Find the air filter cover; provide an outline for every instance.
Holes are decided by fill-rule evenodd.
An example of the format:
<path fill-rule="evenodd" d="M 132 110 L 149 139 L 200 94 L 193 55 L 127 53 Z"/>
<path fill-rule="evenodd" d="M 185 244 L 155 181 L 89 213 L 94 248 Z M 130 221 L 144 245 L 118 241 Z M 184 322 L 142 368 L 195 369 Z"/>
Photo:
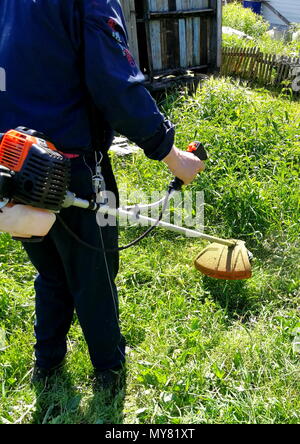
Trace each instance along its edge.
<path fill-rule="evenodd" d="M 15 190 L 13 196 L 14 201 L 35 207 L 50 210 L 56 212 L 60 211 L 63 203 L 65 199 L 70 182 L 70 161 L 58 152 L 45 147 L 33 145 L 30 149 L 23 163 L 21 170 L 16 174 L 15 181 Z"/>

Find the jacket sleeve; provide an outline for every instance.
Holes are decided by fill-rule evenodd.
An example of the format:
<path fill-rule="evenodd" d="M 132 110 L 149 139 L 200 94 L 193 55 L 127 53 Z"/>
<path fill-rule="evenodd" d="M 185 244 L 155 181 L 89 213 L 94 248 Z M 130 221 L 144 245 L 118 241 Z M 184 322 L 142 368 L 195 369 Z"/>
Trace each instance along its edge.
<path fill-rule="evenodd" d="M 85 76 L 88 89 L 95 103 L 103 113 L 106 119 L 114 130 L 122 134 L 142 148 L 147 156 L 152 159 L 161 160 L 169 153 L 174 143 L 174 127 L 160 112 L 155 102 L 143 84 L 145 79 L 135 62 L 129 50 L 126 27 L 121 7 L 118 0 L 84 0 L 84 25 Z"/>

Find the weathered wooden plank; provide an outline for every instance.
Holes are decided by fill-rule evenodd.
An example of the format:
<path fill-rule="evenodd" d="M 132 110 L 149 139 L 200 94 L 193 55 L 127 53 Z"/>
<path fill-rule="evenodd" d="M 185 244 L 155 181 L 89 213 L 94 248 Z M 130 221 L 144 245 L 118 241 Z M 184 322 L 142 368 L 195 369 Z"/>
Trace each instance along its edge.
<path fill-rule="evenodd" d="M 158 20 L 157 22 L 153 22 L 149 24 L 150 29 L 151 47 L 153 66 L 153 70 L 158 70 L 162 69 L 161 49 L 160 32 L 160 23 Z"/>
<path fill-rule="evenodd" d="M 243 48 L 240 52 L 238 56 L 237 63 L 236 72 L 237 74 L 241 74 L 242 68 L 243 63 L 247 55 L 246 54 L 246 50 Z"/>
<path fill-rule="evenodd" d="M 229 72 L 230 74 L 234 74 L 235 71 L 236 61 L 237 54 L 235 50 L 233 49 L 231 49 L 231 55 L 230 53 L 231 59 L 230 68 Z"/>
<path fill-rule="evenodd" d="M 179 19 L 178 24 L 179 22 L 179 43 L 180 63 L 180 67 L 186 67 L 187 65 L 187 57 L 186 36 L 186 24 L 185 19 Z M 183 4 L 184 0 L 176 0 L 176 10 L 183 10 L 184 8 Z"/>
<path fill-rule="evenodd" d="M 281 62 L 283 61 L 279 62 L 278 70 L 276 80 L 275 78 L 275 83 L 278 84 L 280 84 L 282 80 L 285 66 L 283 62 Z"/>
<path fill-rule="evenodd" d="M 169 11 L 172 12 L 172 11 L 176 11 L 176 0 L 168 0 L 169 7 Z"/>
<path fill-rule="evenodd" d="M 222 51 L 222 63 L 220 73 L 222 75 L 224 75 L 224 70 L 226 62 L 226 48 L 223 48 Z"/>
<path fill-rule="evenodd" d="M 290 66 L 287 62 L 284 67 L 283 74 L 282 82 L 287 81 L 290 77 Z"/>
<path fill-rule="evenodd" d="M 209 60 L 213 67 L 219 69 L 221 65 L 222 47 L 222 0 L 209 0 L 209 6 L 215 10 L 214 14 L 213 14 L 209 23 L 210 30 L 209 33 L 209 45 L 208 54 Z"/>
<path fill-rule="evenodd" d="M 275 53 L 272 57 L 271 55 L 271 61 L 270 66 L 269 75 L 267 80 L 270 85 L 272 82 L 273 73 L 276 62 L 276 57 Z"/>
<path fill-rule="evenodd" d="M 154 71 L 162 69 L 162 62 L 161 51 L 162 53 L 160 34 L 160 20 L 154 20 L 149 23 L 149 27 L 151 44 L 151 48 L 153 68 Z M 149 0 L 149 11 L 157 11 L 159 0 Z"/>
<path fill-rule="evenodd" d="M 162 51 L 164 55 L 163 58 L 163 67 L 167 69 L 172 69 L 179 65 L 179 55 L 178 57 L 179 52 L 178 45 L 179 47 L 178 30 L 178 20 L 173 20 L 164 19 L 162 22 L 162 29 L 161 31 L 163 35 L 163 47 Z M 169 11 L 176 8 L 176 0 L 168 0 L 167 4 Z"/>
<path fill-rule="evenodd" d="M 235 64 L 235 74 L 237 74 L 238 73 L 239 65 L 241 58 L 241 50 L 240 50 L 236 53 Z"/>
<path fill-rule="evenodd" d="M 271 71 L 272 73 L 272 62 L 273 56 L 272 54 L 268 54 L 268 65 L 266 70 L 265 79 L 266 84 L 267 86 L 270 82 L 271 73 L 270 75 Z"/>
<path fill-rule="evenodd" d="M 236 74 L 237 72 L 240 55 L 240 50 L 241 52 L 240 48 L 239 50 L 234 51 L 234 61 L 232 69 L 233 73 Z"/>
<path fill-rule="evenodd" d="M 216 49 L 215 47 L 216 54 L 215 63 L 216 61 L 216 66 L 219 70 L 222 62 L 222 24 L 223 20 L 222 7 L 222 0 L 218 0 L 216 4 L 216 19 L 213 31 L 216 35 Z M 212 44 L 214 38 L 212 34 L 211 40 Z"/>
<path fill-rule="evenodd" d="M 139 47 L 137 31 L 136 11 L 135 10 L 135 2 L 134 0 L 130 0 L 129 2 L 130 6 L 130 14 L 131 32 L 131 36 L 132 48 L 133 54 L 137 63 L 139 64 Z"/>
<path fill-rule="evenodd" d="M 265 54 L 263 55 L 264 61 L 263 78 L 263 82 L 266 83 L 266 81 L 268 73 L 270 58 L 269 54 Z"/>
<path fill-rule="evenodd" d="M 177 18 L 171 19 L 173 20 L 168 20 L 168 33 L 167 42 L 168 52 L 170 55 L 170 68 L 174 69 L 180 66 L 180 52 L 179 29 L 179 22 Z M 176 0 L 169 0 L 168 5 L 169 3 L 169 12 L 176 11 L 177 4 L 176 6 Z"/>
<path fill-rule="evenodd" d="M 193 18 L 193 62 L 195 65 L 200 64 L 200 28 L 201 24 L 200 17 L 195 17 L 197 18 Z"/>
<path fill-rule="evenodd" d="M 135 8 L 135 4 L 134 0 L 121 0 L 121 4 L 123 9 L 125 19 L 127 26 L 129 45 L 131 51 L 136 62 L 139 64 L 139 51 L 138 47 L 137 28 Z"/>
<path fill-rule="evenodd" d="M 257 79 L 259 66 L 259 61 L 260 53 L 259 48 L 256 47 L 255 50 L 255 57 L 253 67 L 253 79 Z"/>
<path fill-rule="evenodd" d="M 251 78 L 251 74 L 250 73 L 252 70 L 253 51 L 253 48 L 249 48 L 248 51 L 247 63 L 245 65 L 245 69 L 244 74 L 245 78 Z"/>
<path fill-rule="evenodd" d="M 201 16 L 200 21 L 200 63 L 204 65 L 208 65 L 208 49 L 207 51 L 208 45 L 208 37 L 209 39 L 208 32 L 208 23 L 206 18 Z"/>
<path fill-rule="evenodd" d="M 221 75 L 226 76 L 227 58 L 228 60 L 227 53 L 227 48 L 223 48 L 222 53 L 222 60 L 221 71 Z"/>
<path fill-rule="evenodd" d="M 230 51 L 230 68 L 229 73 L 234 73 L 235 66 L 236 62 L 236 50 L 232 49 Z"/>
<path fill-rule="evenodd" d="M 226 53 L 225 64 L 225 75 L 228 75 L 230 68 L 231 61 L 231 57 L 229 49 L 228 49 Z"/>
<path fill-rule="evenodd" d="M 229 48 L 225 48 L 224 65 L 224 74 L 227 75 L 228 75 L 230 63 L 231 60 L 230 55 L 230 50 Z"/>
<path fill-rule="evenodd" d="M 210 7 L 210 0 L 199 0 L 199 7 L 203 8 L 204 9 Z"/>
<path fill-rule="evenodd" d="M 267 80 L 266 80 L 268 85 L 271 85 L 272 83 L 274 71 L 274 68 L 276 60 L 276 56 L 274 54 L 270 56 L 270 63 L 268 73 Z"/>
<path fill-rule="evenodd" d="M 266 65 L 264 73 L 264 84 L 266 84 L 267 86 L 268 82 L 269 75 L 271 64 L 271 54 L 266 54 L 265 59 L 265 63 Z"/>
<path fill-rule="evenodd" d="M 238 53 L 234 50 L 232 50 L 231 53 L 231 60 L 232 60 L 231 62 L 230 73 L 235 73 L 236 66 Z"/>
<path fill-rule="evenodd" d="M 186 32 L 186 25 L 185 20 L 179 20 L 179 36 L 180 56 L 180 66 L 182 67 L 186 67 L 187 65 L 187 59 Z"/>
<path fill-rule="evenodd" d="M 249 60 L 249 48 L 245 48 L 244 52 L 244 56 L 242 58 L 240 66 L 240 75 L 241 77 L 245 77 L 246 73 L 247 73 L 247 69 Z"/>
<path fill-rule="evenodd" d="M 249 69 L 249 78 L 255 78 L 256 72 L 257 63 L 257 59 L 258 49 L 255 47 L 254 47 L 251 52 L 251 61 Z"/>
<path fill-rule="evenodd" d="M 187 56 L 186 54 L 187 67 L 192 66 L 193 64 L 193 18 L 189 17 L 187 18 L 186 19 L 186 44 Z M 183 0 L 183 6 L 186 11 L 190 10 L 191 8 L 191 0 Z"/>
<path fill-rule="evenodd" d="M 200 63 L 200 17 L 194 17 L 192 18 L 191 19 L 191 29 L 192 27 L 191 34 L 191 48 L 192 64 L 195 65 L 199 65 Z M 190 0 L 189 9 L 194 11 L 200 7 L 204 7 L 202 5 L 203 2 L 200 0 Z"/>
<path fill-rule="evenodd" d="M 156 11 L 157 11 L 157 1 L 155 0 L 148 0 L 149 7 L 149 11 L 150 13 Z"/>
<path fill-rule="evenodd" d="M 238 54 L 237 50 L 234 50 L 233 48 L 232 53 L 232 59 L 231 72 L 234 73 L 235 73 L 236 69 Z"/>
<path fill-rule="evenodd" d="M 262 82 L 263 78 L 264 61 L 264 57 L 262 53 L 260 53 L 259 56 L 259 71 L 258 78 L 259 82 Z"/>
<path fill-rule="evenodd" d="M 151 20 L 149 26 L 151 43 L 151 47 L 153 67 L 154 71 L 159 71 L 163 69 L 168 66 L 167 50 L 166 33 L 166 28 L 165 21 L 159 20 Z M 161 12 L 168 11 L 169 5 L 167 0 L 149 0 L 149 12 Z"/>
<path fill-rule="evenodd" d="M 232 54 L 233 50 L 230 48 L 228 48 L 228 52 L 227 61 L 228 59 L 227 66 L 227 75 L 231 72 L 232 66 Z"/>
<path fill-rule="evenodd" d="M 257 58 L 256 65 L 257 63 L 256 70 L 256 80 L 260 81 L 261 77 L 262 63 L 262 55 L 259 50 L 257 54 Z"/>
<path fill-rule="evenodd" d="M 161 51 L 162 69 L 164 69 L 168 68 L 168 55 L 167 50 L 166 31 L 166 19 L 162 19 L 164 20 L 160 20 L 160 35 L 161 47 Z M 157 3 L 157 9 L 160 11 L 168 11 L 168 1 L 166 0 L 159 0 Z"/>
<path fill-rule="evenodd" d="M 160 20 L 160 31 L 161 49 L 162 69 L 164 69 L 168 68 L 168 60 L 167 43 L 166 39 L 167 33 L 167 28 L 166 30 L 167 25 L 167 21 L 164 19 L 162 20 Z"/>

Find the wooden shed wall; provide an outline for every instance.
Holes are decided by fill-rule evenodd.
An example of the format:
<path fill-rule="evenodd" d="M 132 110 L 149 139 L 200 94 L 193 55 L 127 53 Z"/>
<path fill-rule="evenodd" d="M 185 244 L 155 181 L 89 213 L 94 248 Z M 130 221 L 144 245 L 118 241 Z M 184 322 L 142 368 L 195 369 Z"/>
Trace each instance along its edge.
<path fill-rule="evenodd" d="M 221 41 L 221 20 L 222 0 L 120 0 L 123 7 L 128 27 L 130 45 L 132 53 L 140 65 L 143 72 L 151 77 L 178 69 L 214 69 L 220 67 Z"/>
<path fill-rule="evenodd" d="M 177 19 L 175 14 L 173 19 L 167 18 L 162 18 L 158 20 L 153 19 L 149 24 L 150 30 L 151 47 L 153 66 L 153 71 L 160 71 L 177 67 L 186 68 L 198 65 L 207 65 L 209 56 L 209 41 L 208 37 L 209 29 L 209 20 L 205 17 L 193 16 Z M 149 0 L 149 12 L 184 11 L 208 8 L 208 0 L 176 0 L 171 8 L 169 0 Z"/>

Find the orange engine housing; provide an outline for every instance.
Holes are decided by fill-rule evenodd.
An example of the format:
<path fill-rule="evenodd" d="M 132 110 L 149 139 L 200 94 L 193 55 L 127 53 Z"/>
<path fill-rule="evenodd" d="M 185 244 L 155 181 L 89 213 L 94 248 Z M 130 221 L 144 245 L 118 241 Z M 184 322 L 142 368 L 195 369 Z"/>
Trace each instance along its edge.
<path fill-rule="evenodd" d="M 50 149 L 54 151 L 58 151 L 53 144 L 37 137 L 32 136 L 18 131 L 19 130 L 11 130 L 5 133 L 0 144 L 0 164 L 6 167 L 15 172 L 19 172 L 21 170 L 30 150 L 33 145 L 37 145 L 41 147 Z"/>
<path fill-rule="evenodd" d="M 69 188 L 70 180 L 70 172 L 71 166 L 69 158 L 65 156 L 57 150 L 53 144 L 44 139 L 44 135 L 40 132 L 21 126 L 7 132 L 0 136 L 0 196 L 13 202 L 31 206 L 37 208 L 44 209 L 56 212 L 60 211 L 64 202 Z"/>

